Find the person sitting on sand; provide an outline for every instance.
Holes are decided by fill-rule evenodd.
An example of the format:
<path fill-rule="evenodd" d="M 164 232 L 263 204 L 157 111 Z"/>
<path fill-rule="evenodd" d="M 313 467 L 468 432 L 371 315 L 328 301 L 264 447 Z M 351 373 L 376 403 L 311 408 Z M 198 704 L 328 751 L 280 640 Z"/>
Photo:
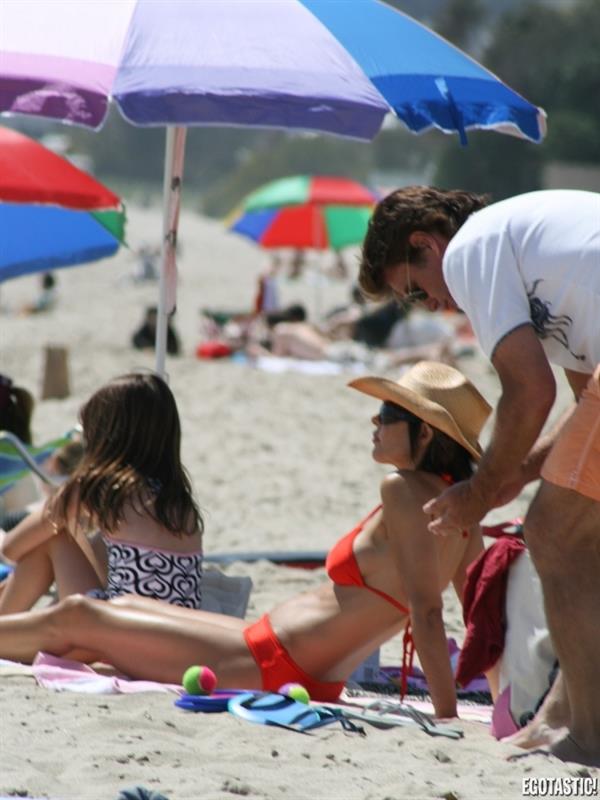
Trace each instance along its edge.
<path fill-rule="evenodd" d="M 0 596 L 0 614 L 29 610 L 55 580 L 59 599 L 78 592 L 109 598 L 132 592 L 193 608 L 200 608 L 202 568 L 201 536 L 204 523 L 192 496 L 190 484 L 180 460 L 180 422 L 174 397 L 164 380 L 151 373 L 133 373 L 116 378 L 96 391 L 80 410 L 85 452 L 74 471 L 43 507 L 33 512 L 2 539 L 0 554 L 15 566 Z"/>
<path fill-rule="evenodd" d="M 404 374 L 398 382 L 376 377 L 355 378 L 349 386 L 382 402 L 372 419 L 374 425 L 372 458 L 394 468 L 381 483 L 381 503 L 332 548 L 327 560 L 328 582 L 280 604 L 255 623 L 213 613 L 180 608 L 132 595 L 102 603 L 85 596 L 72 596 L 53 607 L 0 618 L 0 657 L 29 662 L 39 649 L 58 656 L 106 661 L 131 677 L 178 683 L 185 669 L 196 662 L 212 667 L 222 687 L 277 689 L 286 682 L 299 681 L 316 701 L 335 701 L 355 668 L 387 639 L 409 629 L 426 676 L 437 718 L 457 715 L 456 693 L 442 617 L 442 593 L 450 581 L 461 599 L 467 565 L 483 550 L 479 526 L 445 539 L 427 536 L 428 517 L 422 511 L 423 504 L 449 484 L 470 475 L 481 450 L 477 439 L 491 408 L 472 383 L 453 367 L 433 362 L 420 362 Z"/>
<path fill-rule="evenodd" d="M 157 321 L 158 317 L 158 310 L 156 306 L 151 306 L 146 309 L 142 323 L 138 329 L 133 333 L 131 341 L 133 347 L 137 349 L 154 349 L 156 342 Z M 167 323 L 167 340 L 166 344 L 167 352 L 171 355 L 178 355 L 181 349 L 179 339 L 171 321 L 175 313 L 174 311 L 168 316 Z"/>
<path fill-rule="evenodd" d="M 32 435 L 31 426 L 35 402 L 32 394 L 26 388 L 19 386 L 8 376 L 0 374 L 0 431 L 7 432 L 17 436 L 22 443 L 28 445 L 32 445 Z M 29 503 L 35 501 L 38 496 L 36 485 L 31 475 L 27 475 L 14 483 L 7 491 L 0 494 L 0 528 L 3 527 L 6 516 L 19 511 Z"/>
<path fill-rule="evenodd" d="M 41 313 L 54 309 L 57 299 L 56 278 L 52 272 L 46 272 L 41 274 L 40 279 L 40 292 L 32 303 L 27 304 L 20 309 L 20 313 L 24 315 L 30 314 Z"/>

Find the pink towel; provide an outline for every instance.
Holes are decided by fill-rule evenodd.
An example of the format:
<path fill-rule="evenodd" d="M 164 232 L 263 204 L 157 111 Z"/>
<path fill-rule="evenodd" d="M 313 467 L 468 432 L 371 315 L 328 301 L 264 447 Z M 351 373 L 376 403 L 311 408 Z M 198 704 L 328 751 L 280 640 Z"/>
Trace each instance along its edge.
<path fill-rule="evenodd" d="M 79 662 L 57 657 L 40 651 L 36 656 L 32 666 L 34 677 L 40 686 L 56 691 L 68 691 L 95 694 L 112 694 L 145 692 L 149 691 L 183 693 L 183 689 L 181 685 L 147 681 L 132 680 L 122 675 L 104 675 L 96 671 L 88 665 Z"/>

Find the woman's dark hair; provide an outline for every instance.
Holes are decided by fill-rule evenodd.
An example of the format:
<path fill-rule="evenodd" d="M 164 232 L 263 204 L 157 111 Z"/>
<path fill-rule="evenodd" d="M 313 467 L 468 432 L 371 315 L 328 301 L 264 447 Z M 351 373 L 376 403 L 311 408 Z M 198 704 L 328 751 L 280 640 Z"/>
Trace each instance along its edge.
<path fill-rule="evenodd" d="M 459 443 L 443 432 L 431 426 L 433 435 L 428 447 L 417 466 L 419 470 L 433 473 L 439 475 L 449 475 L 454 482 L 468 479 L 473 473 L 473 459 L 471 454 Z M 417 449 L 418 438 L 423 422 L 419 417 L 412 415 L 408 422 L 411 456 L 415 456 Z"/>
<path fill-rule="evenodd" d="M 61 531 L 74 501 L 88 515 L 89 523 L 110 534 L 118 528 L 128 505 L 147 513 L 173 534 L 202 532 L 203 520 L 193 498 L 190 481 L 180 459 L 181 428 L 176 404 L 172 393 L 166 383 L 154 374 L 133 373 L 119 377 L 98 390 L 84 405 L 80 412 L 84 441 L 83 457 L 70 478 L 57 493 L 50 506 L 50 518 Z"/>
<path fill-rule="evenodd" d="M 300 304 L 293 304 L 278 311 L 270 312 L 265 315 L 265 320 L 268 327 L 271 328 L 281 322 L 301 322 L 306 320 L 306 309 Z"/>
<path fill-rule="evenodd" d="M 28 390 L 14 385 L 11 379 L 0 374 L 0 430 L 4 430 L 14 434 L 25 444 L 32 444 L 31 422 L 34 406 L 34 398 Z"/>
<path fill-rule="evenodd" d="M 487 195 L 481 195 L 470 192 L 445 190 L 424 186 L 409 186 L 395 191 L 379 201 L 369 222 L 367 233 L 363 244 L 358 283 L 363 293 L 373 299 L 383 299 L 394 294 L 385 284 L 385 269 L 406 260 L 414 264 L 419 264 L 420 252 L 409 244 L 409 236 L 416 231 L 441 234 L 450 240 L 471 214 L 487 205 L 491 198 Z"/>

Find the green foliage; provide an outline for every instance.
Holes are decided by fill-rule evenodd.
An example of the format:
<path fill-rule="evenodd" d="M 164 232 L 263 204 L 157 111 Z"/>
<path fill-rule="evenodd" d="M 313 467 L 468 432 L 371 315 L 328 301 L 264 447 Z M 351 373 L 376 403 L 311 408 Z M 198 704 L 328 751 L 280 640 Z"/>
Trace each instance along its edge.
<path fill-rule="evenodd" d="M 537 145 L 510 137 L 488 132 L 473 132 L 468 135 L 469 146 L 465 148 L 456 143 L 447 145 L 439 161 L 434 178 L 434 185 L 445 188 L 456 188 L 483 193 L 490 192 L 495 200 L 541 188 L 541 170 L 543 159 L 541 148 Z"/>
<path fill-rule="evenodd" d="M 548 7 L 538 3 L 525 4 L 501 18 L 496 28 L 493 41 L 485 55 L 485 63 L 506 82 L 547 111 L 549 120 L 549 135 L 543 147 L 546 160 L 587 161 L 600 162 L 600 49 L 598 45 L 598 32 L 600 28 L 600 4 L 595 0 L 581 0 L 567 8 Z"/>
<path fill-rule="evenodd" d="M 435 18 L 435 28 L 438 33 L 454 45 L 468 51 L 473 45 L 476 36 L 487 15 L 486 4 L 481 0 L 450 0 L 442 7 Z"/>
<path fill-rule="evenodd" d="M 207 214 L 221 216 L 232 210 L 246 194 L 268 181 L 289 175 L 302 174 L 328 174 L 349 177 L 365 182 L 373 165 L 372 152 L 368 144 L 344 139 L 337 139 L 321 135 L 299 135 L 277 131 L 266 133 L 256 142 L 254 148 L 246 152 L 245 157 L 235 170 L 225 173 L 211 185 L 211 190 L 204 196 L 203 209 Z"/>

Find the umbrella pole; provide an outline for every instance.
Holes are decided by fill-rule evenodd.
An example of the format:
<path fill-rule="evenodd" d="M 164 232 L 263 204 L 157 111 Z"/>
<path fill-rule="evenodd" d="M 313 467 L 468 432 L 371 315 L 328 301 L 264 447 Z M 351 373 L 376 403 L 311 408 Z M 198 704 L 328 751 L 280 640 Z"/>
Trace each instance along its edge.
<path fill-rule="evenodd" d="M 166 379 L 165 363 L 166 357 L 167 331 L 168 316 L 176 307 L 176 284 L 177 280 L 176 259 L 177 234 L 181 195 L 181 189 L 185 151 L 186 128 L 178 126 L 168 126 L 166 132 L 165 157 L 163 187 L 163 234 L 161 246 L 161 259 L 155 354 L 156 373 Z"/>

